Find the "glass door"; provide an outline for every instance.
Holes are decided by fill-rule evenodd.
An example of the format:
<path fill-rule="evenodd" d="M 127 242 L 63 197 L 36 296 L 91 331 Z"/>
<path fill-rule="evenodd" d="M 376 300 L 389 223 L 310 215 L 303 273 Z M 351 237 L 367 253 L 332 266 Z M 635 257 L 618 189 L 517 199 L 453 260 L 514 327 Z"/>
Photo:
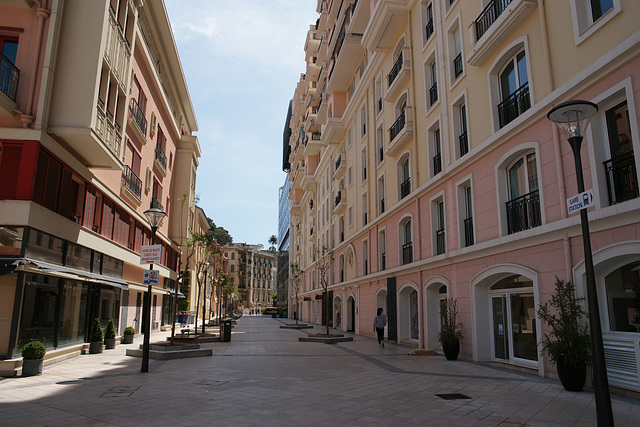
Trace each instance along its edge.
<path fill-rule="evenodd" d="M 493 339 L 494 355 L 496 359 L 502 359 L 504 360 L 509 359 L 508 354 L 509 354 L 508 349 L 509 344 L 506 317 L 506 312 L 505 308 L 506 304 L 506 295 L 500 295 L 491 297 L 492 303 L 493 335 Z"/>
<path fill-rule="evenodd" d="M 535 324 L 535 306 L 533 293 L 507 293 L 491 296 L 493 328 L 493 346 L 495 358 L 510 361 L 517 359 L 528 361 L 538 361 L 537 338 Z"/>

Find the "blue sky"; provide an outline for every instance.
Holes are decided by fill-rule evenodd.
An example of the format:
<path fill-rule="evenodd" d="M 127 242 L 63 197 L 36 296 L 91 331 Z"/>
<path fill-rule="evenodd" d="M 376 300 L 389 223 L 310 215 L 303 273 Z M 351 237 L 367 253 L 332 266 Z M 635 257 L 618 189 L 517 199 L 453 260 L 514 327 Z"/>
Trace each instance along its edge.
<path fill-rule="evenodd" d="M 197 134 L 203 153 L 198 171 L 196 191 L 200 198 L 199 204 L 214 222 L 228 230 L 236 242 L 260 243 L 267 247 L 268 236 L 277 234 L 278 188 L 284 184 L 285 175 L 282 171 L 282 136 L 288 107 L 301 73 L 305 72 L 304 47 L 307 30 L 317 20 L 316 0 L 165 0 L 166 6 L 199 125 Z"/>

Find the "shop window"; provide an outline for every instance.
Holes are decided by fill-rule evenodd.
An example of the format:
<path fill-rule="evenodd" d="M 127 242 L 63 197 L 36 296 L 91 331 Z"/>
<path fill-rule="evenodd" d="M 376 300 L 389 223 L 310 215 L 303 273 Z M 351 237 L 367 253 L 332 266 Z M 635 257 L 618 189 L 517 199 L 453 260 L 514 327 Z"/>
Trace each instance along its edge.
<path fill-rule="evenodd" d="M 640 262 L 634 262 L 617 269 L 605 277 L 606 294 L 610 331 L 640 333 Z"/>

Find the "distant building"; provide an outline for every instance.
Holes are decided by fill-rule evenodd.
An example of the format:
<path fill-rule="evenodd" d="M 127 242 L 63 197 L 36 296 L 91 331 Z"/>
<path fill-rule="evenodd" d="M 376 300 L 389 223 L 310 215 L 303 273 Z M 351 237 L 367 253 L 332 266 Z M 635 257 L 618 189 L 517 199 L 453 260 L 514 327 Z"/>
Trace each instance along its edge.
<path fill-rule="evenodd" d="M 228 274 L 231 281 L 236 287 L 240 298 L 239 303 L 242 308 L 260 308 L 273 307 L 273 294 L 275 290 L 276 252 L 262 250 L 262 245 L 254 245 L 243 243 L 232 243 L 222 248 L 229 265 Z"/>

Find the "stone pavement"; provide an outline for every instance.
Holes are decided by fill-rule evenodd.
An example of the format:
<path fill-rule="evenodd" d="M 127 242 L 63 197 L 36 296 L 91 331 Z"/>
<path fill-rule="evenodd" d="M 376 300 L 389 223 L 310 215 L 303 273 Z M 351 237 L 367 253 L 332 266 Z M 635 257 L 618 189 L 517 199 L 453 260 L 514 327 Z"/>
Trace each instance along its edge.
<path fill-rule="evenodd" d="M 387 343 L 386 349 L 380 349 L 374 339 L 355 336 L 354 341 L 332 345 L 297 342 L 307 331 L 280 329 L 280 325 L 291 320 L 244 315 L 233 329 L 231 342 L 204 344 L 213 349 L 213 357 L 150 362 L 150 373 L 140 374 L 140 359 L 124 356 L 125 349 L 141 344 L 141 337 L 131 345 L 121 345 L 100 355 L 85 355 L 46 367 L 40 376 L 0 380 L 0 425 L 60 426 L 81 425 L 127 426 L 131 425 L 186 426 L 206 423 L 217 426 L 301 426 L 382 425 L 470 426 L 525 425 L 537 426 L 596 425 L 593 391 L 568 392 L 556 381 L 466 360 L 447 361 L 441 356 L 408 356 L 409 347 Z M 640 401 L 612 395 L 616 426 L 640 426 Z M 437 394 L 462 394 L 469 399 L 444 400 Z M 152 341 L 165 339 L 166 333 L 152 335 Z"/>

